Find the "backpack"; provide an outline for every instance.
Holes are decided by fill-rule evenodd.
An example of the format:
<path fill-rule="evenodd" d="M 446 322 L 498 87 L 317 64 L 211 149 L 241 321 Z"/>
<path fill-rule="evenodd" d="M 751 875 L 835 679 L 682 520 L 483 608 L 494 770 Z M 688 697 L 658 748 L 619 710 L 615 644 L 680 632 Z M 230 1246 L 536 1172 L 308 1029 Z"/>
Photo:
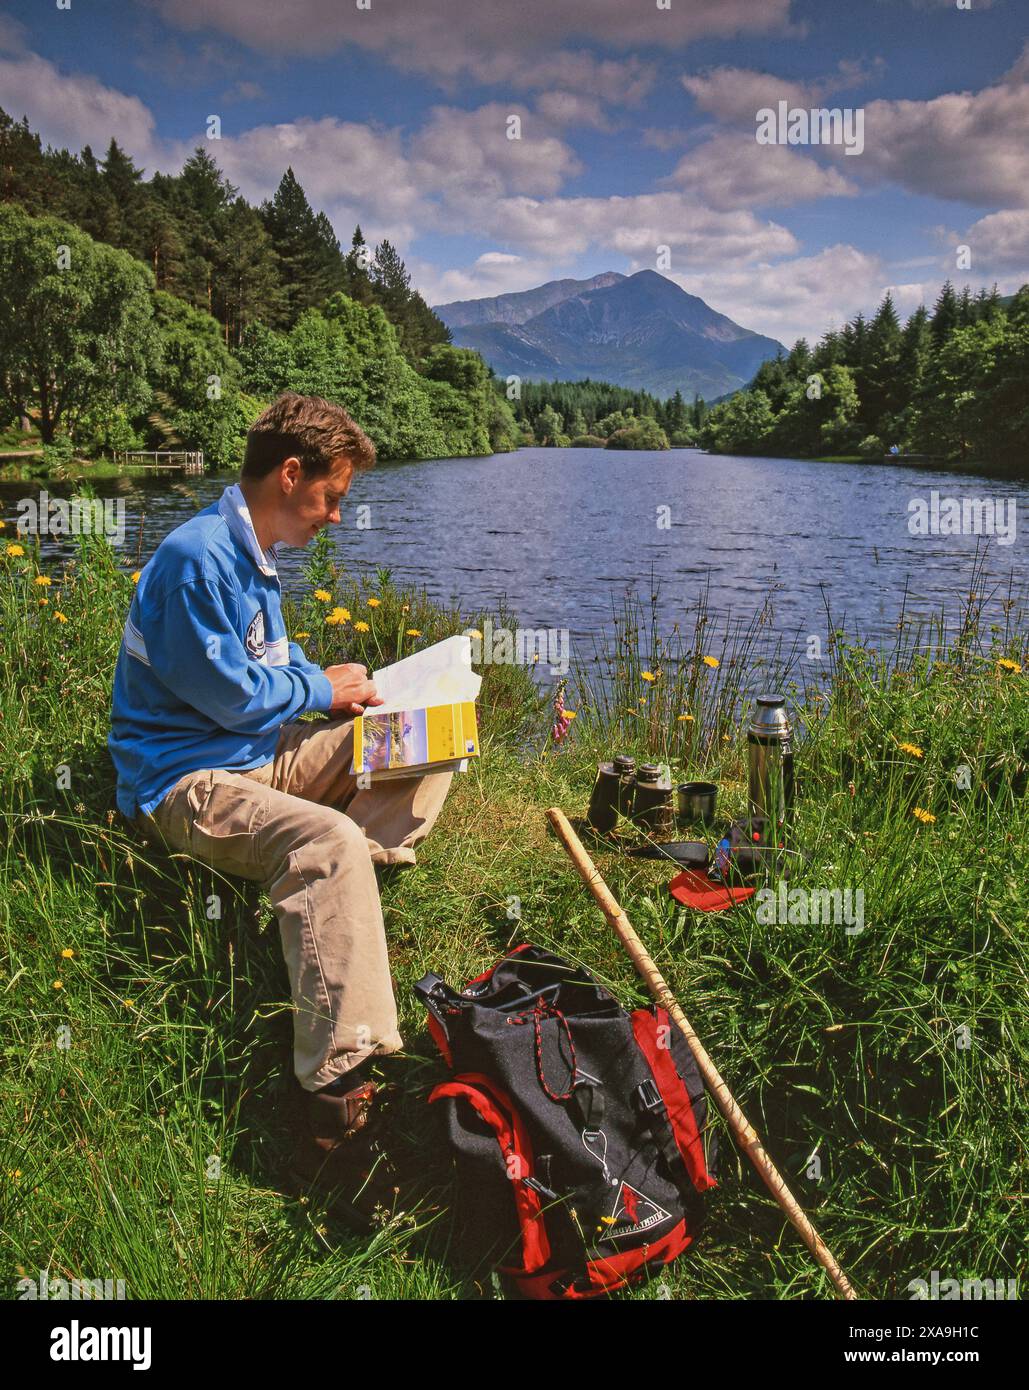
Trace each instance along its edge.
<path fill-rule="evenodd" d="M 527 1298 L 581 1299 L 599 1296 L 638 1280 L 682 1254 L 699 1230 L 700 1193 L 713 1186 L 714 1134 L 705 1134 L 706 1098 L 690 1046 L 662 1007 L 637 1008 L 630 1014 L 584 970 L 536 945 L 520 945 L 458 993 L 431 972 L 413 987 L 428 1010 L 428 1029 L 454 1076 L 429 1094 L 429 1103 L 440 1108 L 456 1166 L 457 1236 L 463 1259 L 493 1262 Z"/>

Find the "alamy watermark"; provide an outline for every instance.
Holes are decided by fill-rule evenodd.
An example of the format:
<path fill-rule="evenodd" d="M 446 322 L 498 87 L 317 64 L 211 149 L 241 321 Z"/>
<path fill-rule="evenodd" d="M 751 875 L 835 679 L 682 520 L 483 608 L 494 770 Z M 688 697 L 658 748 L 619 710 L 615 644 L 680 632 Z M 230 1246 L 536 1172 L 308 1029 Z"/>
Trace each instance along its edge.
<path fill-rule="evenodd" d="M 55 1361 L 99 1362 L 122 1361 L 131 1363 L 134 1370 L 150 1370 L 152 1358 L 152 1328 L 133 1326 L 109 1327 L 83 1326 L 74 1318 L 68 1327 L 55 1327 L 51 1333 L 50 1360 Z"/>
<path fill-rule="evenodd" d="M 864 148 L 864 110 L 860 108 L 790 108 L 787 100 L 779 100 L 776 107 L 761 108 L 756 114 L 756 139 L 758 144 L 797 145 L 842 145 L 846 155 L 860 155 Z"/>
<path fill-rule="evenodd" d="M 995 536 L 999 545 L 1011 545 L 1016 538 L 1017 522 L 1017 499 L 1013 497 L 1000 498 L 942 497 L 938 490 L 931 490 L 929 498 L 913 497 L 908 504 L 908 532 L 915 536 L 980 535 Z"/>
<path fill-rule="evenodd" d="M 570 634 L 568 629 L 538 629 L 494 627 L 491 620 L 486 618 L 482 632 L 470 629 L 466 632 L 471 644 L 471 660 L 473 664 L 510 664 L 533 665 L 545 661 L 549 663 L 551 674 L 564 675 L 569 671 Z"/>
<path fill-rule="evenodd" d="M 124 1279 L 100 1278 L 74 1278 L 52 1277 L 47 1269 L 39 1269 L 36 1280 L 26 1276 L 19 1279 L 15 1286 L 18 1300 L 51 1300 L 55 1301 L 78 1300 L 124 1300 L 126 1296 Z"/>
<path fill-rule="evenodd" d="M 863 889 L 810 889 L 796 888 L 789 890 L 783 881 L 774 888 L 764 887 L 757 890 L 755 897 L 757 921 L 767 925 L 823 925 L 844 926 L 847 935 L 859 935 L 865 927 Z"/>
<path fill-rule="evenodd" d="M 15 526 L 20 534 L 60 536 L 101 534 L 119 545 L 124 542 L 126 505 L 124 498 L 53 498 L 43 489 L 36 498 L 30 497 L 18 499 L 16 506 L 19 514 Z"/>
<path fill-rule="evenodd" d="M 914 1279 L 906 1286 L 912 1300 L 1018 1300 L 1017 1279 L 965 1278 L 960 1280 L 955 1278 L 942 1278 L 939 1270 L 932 1270 L 929 1279 Z"/>

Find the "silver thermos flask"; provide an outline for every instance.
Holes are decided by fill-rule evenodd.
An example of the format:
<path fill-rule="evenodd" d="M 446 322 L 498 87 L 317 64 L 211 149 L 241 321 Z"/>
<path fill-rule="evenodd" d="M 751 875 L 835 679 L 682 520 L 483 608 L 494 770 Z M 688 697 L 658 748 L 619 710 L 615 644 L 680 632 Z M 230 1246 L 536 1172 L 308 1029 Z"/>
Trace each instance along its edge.
<path fill-rule="evenodd" d="M 786 714 L 784 697 L 768 694 L 758 697 L 747 733 L 748 747 L 748 787 L 751 815 L 764 821 L 769 840 L 773 828 L 786 828 L 791 816 L 794 797 L 794 774 L 791 730 Z"/>

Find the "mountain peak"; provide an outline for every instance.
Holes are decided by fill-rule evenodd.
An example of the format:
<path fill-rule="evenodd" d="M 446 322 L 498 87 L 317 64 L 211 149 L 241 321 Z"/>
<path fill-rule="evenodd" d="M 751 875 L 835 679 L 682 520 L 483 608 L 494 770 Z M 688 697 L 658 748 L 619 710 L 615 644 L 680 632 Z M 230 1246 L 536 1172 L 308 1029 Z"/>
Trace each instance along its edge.
<path fill-rule="evenodd" d="M 655 270 L 645 269 L 628 276 L 611 271 L 582 281 L 553 281 L 529 291 L 439 306 L 435 310 L 452 331 L 454 344 L 477 349 L 500 376 L 516 374 L 528 380 L 602 380 L 666 397 L 681 389 L 684 395 L 720 396 L 746 385 L 761 362 L 783 350 L 782 345 L 739 325 Z"/>
<path fill-rule="evenodd" d="M 563 300 L 596 289 L 607 288 L 628 278 L 617 272 L 603 272 L 587 280 L 564 279 L 552 281 L 530 290 L 512 292 L 487 298 L 459 301 L 433 306 L 435 312 L 452 328 L 488 323 L 521 324 Z"/>

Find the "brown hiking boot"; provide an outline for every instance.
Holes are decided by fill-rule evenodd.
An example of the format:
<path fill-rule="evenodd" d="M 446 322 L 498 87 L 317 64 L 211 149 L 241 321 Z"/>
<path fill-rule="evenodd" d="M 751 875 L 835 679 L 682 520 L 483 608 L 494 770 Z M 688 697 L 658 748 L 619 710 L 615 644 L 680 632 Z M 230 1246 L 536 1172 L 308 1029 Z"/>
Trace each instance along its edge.
<path fill-rule="evenodd" d="M 346 1094 L 333 1093 L 330 1089 L 303 1093 L 302 1131 L 290 1158 L 288 1178 L 297 1195 L 310 1195 L 350 1225 L 365 1231 L 375 1225 L 376 1216 L 389 1216 L 396 1197 L 392 1164 L 378 1142 L 381 1127 L 375 1101 L 377 1086 L 369 1080 Z"/>

